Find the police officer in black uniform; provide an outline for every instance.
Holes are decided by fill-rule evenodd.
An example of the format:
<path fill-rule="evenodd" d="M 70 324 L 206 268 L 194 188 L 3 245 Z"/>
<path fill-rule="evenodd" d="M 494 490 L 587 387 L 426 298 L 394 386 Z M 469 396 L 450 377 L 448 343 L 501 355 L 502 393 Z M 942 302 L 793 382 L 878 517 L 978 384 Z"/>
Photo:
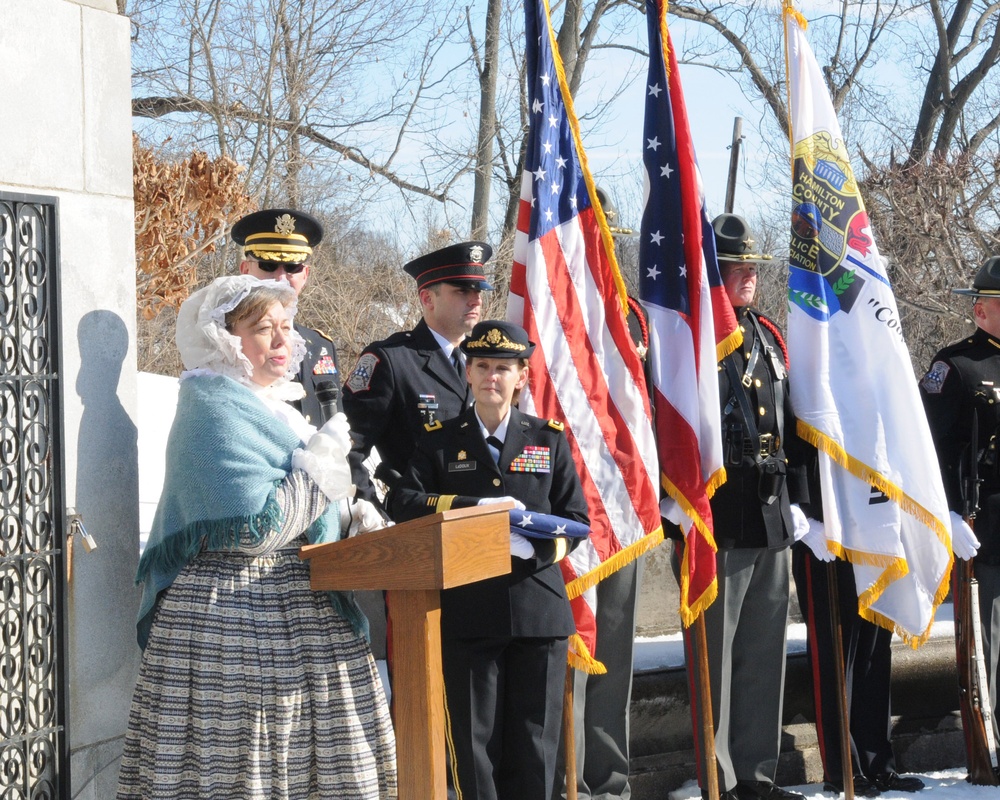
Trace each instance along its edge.
<path fill-rule="evenodd" d="M 719 378 L 727 481 L 717 490 L 711 501 L 717 552 L 718 597 L 705 611 L 705 620 L 720 788 L 724 797 L 742 800 L 801 800 L 801 796 L 774 785 L 780 743 L 789 589 L 789 551 L 796 529 L 791 503 L 808 499 L 803 468 L 789 466 L 785 442 L 795 442 L 795 423 L 789 403 L 786 348 L 775 323 L 749 307 L 756 291 L 757 265 L 772 258 L 756 252 L 749 226 L 741 216 L 726 213 L 713 220 L 719 262 L 726 291 L 735 310 L 744 343 L 720 363 Z M 694 696 L 691 709 L 697 726 L 701 715 Z M 704 764 L 699 764 L 699 783 L 707 788 Z M 806 526 L 805 516 L 796 507 L 795 513 Z"/>
<path fill-rule="evenodd" d="M 992 256 L 982 265 L 971 288 L 954 290 L 954 293 L 973 297 L 973 316 L 977 329 L 969 336 L 941 350 L 935 357 L 919 385 L 937 451 L 952 518 L 952 544 L 956 558 L 974 559 L 973 571 L 979 585 L 980 617 L 995 732 L 998 736 L 998 688 L 996 681 L 1000 667 L 1000 461 L 997 450 L 1000 431 L 1000 256 Z M 971 477 L 974 459 L 978 480 L 978 511 L 975 518 L 975 534 L 959 516 L 969 510 L 964 503 L 971 487 L 966 479 Z"/>
<path fill-rule="evenodd" d="M 423 318 L 413 330 L 398 333 L 366 347 L 345 383 L 344 408 L 351 425 L 353 448 L 350 457 L 352 472 L 359 495 L 374 501 L 376 495 L 364 462 L 374 446 L 382 460 L 377 475 L 391 485 L 404 472 L 424 425 L 453 418 L 472 403 L 459 344 L 479 320 L 482 307 L 481 292 L 492 288 L 485 278 L 484 265 L 492 255 L 492 249 L 487 243 L 472 241 L 451 245 L 408 262 L 403 269 L 415 279 Z"/>
<path fill-rule="evenodd" d="M 558 525 L 553 538 L 529 539 L 512 531 L 512 570 L 506 575 L 441 592 L 442 656 L 453 773 L 460 796 L 480 800 L 549 800 L 556 785 L 556 766 L 569 636 L 576 630 L 558 561 L 580 540 L 558 535 Z M 468 360 L 467 373 L 476 404 L 451 420 L 430 422 L 392 499 L 392 512 L 397 521 L 507 497 L 519 501 L 526 514 L 549 514 L 588 525 L 587 506 L 562 424 L 523 414 L 512 404 L 527 380 L 527 360 L 534 348 L 523 329 L 509 322 L 487 321 L 479 323 L 461 346 Z"/>
<path fill-rule="evenodd" d="M 234 224 L 231 232 L 232 240 L 243 247 L 243 258 L 240 264 L 240 272 L 262 279 L 286 280 L 300 294 L 308 279 L 310 257 L 324 235 L 321 223 L 310 215 L 290 208 L 264 209 L 247 215 Z M 300 368 L 299 380 L 306 391 L 304 399 L 292 403 L 311 424 L 319 428 L 339 410 L 343 410 L 340 398 L 340 370 L 335 347 L 331 339 L 318 331 L 303 326 L 296 322 L 295 327 L 306 343 L 307 351 Z"/>

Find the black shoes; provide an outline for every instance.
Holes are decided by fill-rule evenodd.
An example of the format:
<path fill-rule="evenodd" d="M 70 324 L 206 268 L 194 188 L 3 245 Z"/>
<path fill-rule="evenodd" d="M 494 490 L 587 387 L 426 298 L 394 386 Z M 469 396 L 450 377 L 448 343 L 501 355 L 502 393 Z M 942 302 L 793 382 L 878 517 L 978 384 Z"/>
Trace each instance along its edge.
<path fill-rule="evenodd" d="M 804 800 L 804 796 L 800 794 L 786 790 L 769 781 L 738 781 L 734 790 L 737 800 Z"/>
<path fill-rule="evenodd" d="M 853 777 L 854 795 L 860 797 L 874 798 L 880 796 L 880 790 L 873 782 L 863 775 L 857 775 Z M 825 781 L 823 787 L 823 791 L 839 794 L 843 794 L 843 785 L 841 782 L 829 781 Z"/>
<path fill-rule="evenodd" d="M 926 785 L 918 778 L 911 776 L 904 777 L 894 772 L 877 775 L 872 778 L 872 783 L 882 792 L 891 791 L 895 791 L 911 793 L 922 790 Z"/>

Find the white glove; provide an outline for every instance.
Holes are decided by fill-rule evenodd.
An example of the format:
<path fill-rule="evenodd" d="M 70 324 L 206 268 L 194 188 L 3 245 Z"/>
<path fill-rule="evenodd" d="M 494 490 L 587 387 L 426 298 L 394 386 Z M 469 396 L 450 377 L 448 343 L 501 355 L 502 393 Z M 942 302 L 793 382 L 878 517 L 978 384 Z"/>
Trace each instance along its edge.
<path fill-rule="evenodd" d="M 350 428 L 346 415 L 342 412 L 338 412 L 321 427 L 318 432 L 329 436 L 336 440 L 338 448 L 342 449 L 345 455 L 350 451 L 352 444 L 350 437 Z"/>
<path fill-rule="evenodd" d="M 510 530 L 510 552 L 512 556 L 525 560 L 533 559 L 535 555 L 534 548 L 526 537 L 513 529 Z"/>
<path fill-rule="evenodd" d="M 356 489 L 351 480 L 351 472 L 347 457 L 351 447 L 348 424 L 344 413 L 338 413 L 311 437 L 305 448 L 296 449 L 292 455 L 292 467 L 305 471 L 331 501 L 338 501 L 346 497 L 353 497 Z"/>
<path fill-rule="evenodd" d="M 341 501 L 341 522 L 342 530 L 346 531 L 345 538 L 382 529 L 393 525 L 394 523 L 385 519 L 374 504 L 362 498 L 358 498 L 352 501 L 348 500 Z"/>
<path fill-rule="evenodd" d="M 970 560 L 974 558 L 980 546 L 980 542 L 967 522 L 953 510 L 950 514 L 953 552 L 955 557 L 964 560 Z"/>
<path fill-rule="evenodd" d="M 825 536 L 825 527 L 823 523 L 819 521 L 811 519 L 806 519 L 807 528 L 807 532 L 801 537 L 801 541 L 809 547 L 818 560 L 825 562 L 830 562 L 836 560 L 836 555 L 830 551 L 827 545 L 827 540 Z"/>
<path fill-rule="evenodd" d="M 505 501 L 510 501 L 514 503 L 515 509 L 523 511 L 526 510 L 526 506 L 522 502 L 511 496 L 502 496 L 504 497 L 484 498 L 478 500 L 477 505 L 481 506 L 498 503 Z"/>
<path fill-rule="evenodd" d="M 799 541 L 810 531 L 810 524 L 805 514 L 797 504 L 791 504 L 790 509 L 794 527 L 793 534 L 795 543 Z"/>

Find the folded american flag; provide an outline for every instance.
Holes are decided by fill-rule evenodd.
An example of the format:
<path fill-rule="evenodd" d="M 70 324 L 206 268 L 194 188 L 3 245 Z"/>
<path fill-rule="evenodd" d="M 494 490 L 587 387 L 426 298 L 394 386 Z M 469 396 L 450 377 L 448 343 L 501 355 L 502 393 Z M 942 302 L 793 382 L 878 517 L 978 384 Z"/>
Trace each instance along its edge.
<path fill-rule="evenodd" d="M 526 537 L 540 539 L 550 539 L 558 537 L 585 538 L 590 535 L 590 527 L 585 524 L 556 515 L 514 509 L 509 512 L 511 528 Z"/>

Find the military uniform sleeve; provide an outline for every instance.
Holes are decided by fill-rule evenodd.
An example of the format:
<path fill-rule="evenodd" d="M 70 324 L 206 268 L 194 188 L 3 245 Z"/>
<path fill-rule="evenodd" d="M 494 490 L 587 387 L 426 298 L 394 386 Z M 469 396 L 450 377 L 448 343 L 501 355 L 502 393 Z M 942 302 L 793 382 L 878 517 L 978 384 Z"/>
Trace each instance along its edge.
<path fill-rule="evenodd" d="M 553 464 L 553 477 L 549 499 L 550 513 L 589 525 L 589 514 L 580 479 L 573 460 L 568 441 L 563 433 L 559 433 L 555 440 Z M 561 538 L 554 540 L 531 540 L 536 555 L 535 564 L 536 570 L 540 570 L 556 562 L 578 546 L 584 540 L 577 538 Z"/>
<path fill-rule="evenodd" d="M 352 449 L 349 455 L 353 481 L 357 487 L 357 496 L 375 502 L 376 494 L 369 473 L 363 462 L 369 455 L 387 425 L 392 424 L 391 410 L 395 388 L 395 378 L 391 363 L 382 350 L 371 348 L 364 351 L 344 384 L 343 406 L 351 428 Z"/>
<path fill-rule="evenodd" d="M 972 411 L 958 371 L 948 360 L 938 357 L 919 383 L 920 393 L 937 453 L 949 505 L 952 510 L 961 511 L 962 497 L 959 475 L 960 459 L 967 454 L 971 436 Z"/>
<path fill-rule="evenodd" d="M 430 430 L 421 436 L 406 472 L 390 495 L 390 515 L 394 521 L 401 522 L 454 508 L 463 508 L 477 505 L 480 498 L 475 496 L 448 494 L 447 480 L 442 449 L 444 445 L 443 435 L 437 430 Z"/>

